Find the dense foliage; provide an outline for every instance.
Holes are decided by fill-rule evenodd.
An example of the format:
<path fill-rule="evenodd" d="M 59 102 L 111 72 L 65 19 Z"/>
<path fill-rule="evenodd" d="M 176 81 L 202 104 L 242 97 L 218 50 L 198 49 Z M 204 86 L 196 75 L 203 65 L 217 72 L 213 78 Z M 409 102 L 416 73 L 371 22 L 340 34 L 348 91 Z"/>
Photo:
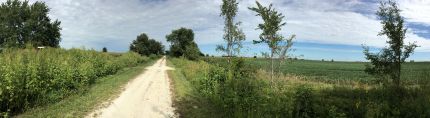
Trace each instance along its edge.
<path fill-rule="evenodd" d="M 130 51 L 132 51 L 138 53 L 142 55 L 148 56 L 152 54 L 155 55 L 159 55 L 164 54 L 164 46 L 159 42 L 153 39 L 149 39 L 147 35 L 144 33 L 143 33 L 138 36 L 137 36 L 136 40 L 133 41 L 130 45 Z"/>
<path fill-rule="evenodd" d="M 29 108 L 55 102 L 65 98 L 72 94 L 85 90 L 99 78 L 108 75 L 114 74 L 121 69 L 127 67 L 135 66 L 142 62 L 146 62 L 148 58 L 142 57 L 135 53 L 125 53 L 118 56 L 114 56 L 107 53 L 102 53 L 91 50 L 70 49 L 70 50 L 50 48 L 39 50 L 35 50 L 31 48 L 19 50 L 13 49 L 7 49 L 0 53 L 0 109 L 0 115 L 5 116 L 24 111 Z"/>
<path fill-rule="evenodd" d="M 12 0 L 8 0 L 0 5 L 0 47 L 25 47 L 26 43 L 30 43 L 34 46 L 42 46 L 59 47 L 60 37 L 61 23 L 57 20 L 51 22 L 51 19 L 47 16 L 50 10 L 44 2 L 37 1 L 30 5 L 28 1 Z"/>
<path fill-rule="evenodd" d="M 169 54 L 170 55 L 176 57 L 184 57 L 191 60 L 195 60 L 199 59 L 200 55 L 202 54 L 199 49 L 197 45 L 194 40 L 194 34 L 192 30 L 191 29 L 183 28 L 179 28 L 181 29 L 173 30 L 172 33 L 166 36 L 167 41 L 171 43 Z"/>
<path fill-rule="evenodd" d="M 426 117 L 430 116 L 430 94 L 429 81 L 424 81 L 413 86 L 403 87 L 385 87 L 378 84 L 362 84 L 358 83 L 352 84 L 336 84 L 305 80 L 304 77 L 291 75 L 275 76 L 273 86 L 268 86 L 270 74 L 266 72 L 257 71 L 248 65 L 255 65 L 255 62 L 247 61 L 244 62 L 236 59 L 232 60 L 233 67 L 239 67 L 234 69 L 234 74 L 230 75 L 225 66 L 214 63 L 210 64 L 201 61 L 197 62 L 189 61 L 181 59 L 171 59 L 171 60 L 184 79 L 173 78 L 175 86 L 181 86 L 177 84 L 190 83 L 184 86 L 192 89 L 186 94 L 180 94 L 180 99 L 176 101 L 177 111 L 184 117 L 292 117 L 296 118 L 305 117 L 356 117 L 360 118 L 367 117 Z M 217 60 L 223 64 L 226 60 Z"/>
<path fill-rule="evenodd" d="M 404 18 L 400 14 L 400 10 L 398 7 L 396 2 L 390 0 L 387 2 L 382 2 L 378 11 L 377 14 L 383 26 L 382 30 L 379 35 L 386 35 L 390 39 L 386 42 L 390 45 L 387 47 L 382 49 L 380 53 L 374 54 L 369 52 L 369 48 L 365 47 L 364 53 L 367 59 L 371 61 L 371 65 L 367 65 L 366 72 L 373 75 L 377 76 L 382 79 L 389 78 L 393 80 L 394 84 L 398 86 L 400 85 L 401 71 L 401 64 L 405 62 L 405 61 L 413 52 L 417 45 L 414 43 L 408 45 L 404 45 L 404 41 L 407 30 L 404 26 Z"/>

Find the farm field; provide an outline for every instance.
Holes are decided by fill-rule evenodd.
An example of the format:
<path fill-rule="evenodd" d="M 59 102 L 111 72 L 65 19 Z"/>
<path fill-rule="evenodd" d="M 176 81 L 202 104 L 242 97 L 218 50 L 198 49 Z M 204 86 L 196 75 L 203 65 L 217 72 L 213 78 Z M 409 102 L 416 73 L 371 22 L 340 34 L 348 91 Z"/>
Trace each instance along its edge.
<path fill-rule="evenodd" d="M 287 61 L 282 64 L 279 70 L 285 74 L 292 74 L 297 75 L 304 76 L 309 79 L 323 80 L 326 81 L 346 80 L 363 81 L 363 82 L 375 80 L 376 78 L 364 72 L 365 68 L 366 62 L 343 62 L 333 61 L 335 62 L 327 61 L 303 60 L 294 60 L 292 61 Z M 419 79 L 430 79 L 430 62 L 407 62 L 402 65 L 402 72 L 401 76 L 405 81 L 409 80 L 413 81 Z M 249 64 L 251 67 L 268 71 L 270 71 L 270 62 L 268 59 L 254 58 L 244 58 L 245 62 Z M 223 65 L 227 64 L 226 58 L 216 57 L 205 57 L 204 60 L 209 63 L 214 64 L 218 64 Z M 277 69 L 279 68 L 278 64 L 275 64 Z"/>

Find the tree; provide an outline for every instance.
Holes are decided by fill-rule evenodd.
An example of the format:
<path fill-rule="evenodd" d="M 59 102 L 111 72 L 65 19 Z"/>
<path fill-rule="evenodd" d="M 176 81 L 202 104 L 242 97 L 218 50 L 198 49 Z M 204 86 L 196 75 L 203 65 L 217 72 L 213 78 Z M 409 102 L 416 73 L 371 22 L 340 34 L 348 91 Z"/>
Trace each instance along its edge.
<path fill-rule="evenodd" d="M 153 39 L 149 39 L 147 35 L 144 33 L 143 33 L 138 36 L 137 36 L 136 40 L 133 41 L 130 45 L 130 51 L 132 51 L 138 53 L 142 55 L 148 56 L 152 54 L 159 55 L 164 53 L 164 46 L 159 42 Z"/>
<path fill-rule="evenodd" d="M 193 43 L 191 44 L 187 46 L 186 46 L 184 55 L 183 56 L 190 60 L 198 60 L 200 56 L 202 56 L 196 43 Z"/>
<path fill-rule="evenodd" d="M 36 1 L 36 2 L 30 5 L 28 1 L 12 0 L 8 0 L 0 5 L 0 46 L 5 47 L 17 47 L 24 48 L 27 43 L 31 44 L 34 46 L 42 46 L 59 47 L 60 37 L 61 36 L 60 31 L 61 29 L 60 24 L 62 23 L 57 20 L 51 22 L 51 19 L 47 16 L 50 10 L 47 5 L 43 2 Z"/>
<path fill-rule="evenodd" d="M 231 62 L 230 58 L 235 55 L 239 54 L 241 47 L 242 49 L 242 45 L 241 43 L 246 37 L 242 30 L 239 27 L 241 23 L 241 22 L 234 23 L 234 18 L 236 15 L 238 8 L 238 2 L 235 0 L 223 0 L 223 4 L 221 6 L 221 13 L 220 15 L 225 19 L 224 24 L 225 24 L 224 29 L 224 39 L 227 43 L 226 46 L 218 45 L 217 46 L 217 51 L 221 51 L 226 53 L 228 57 L 228 62 Z"/>
<path fill-rule="evenodd" d="M 199 57 L 201 53 L 197 45 L 194 41 L 194 34 L 192 30 L 191 29 L 183 28 L 179 28 L 181 29 L 173 30 L 172 33 L 166 36 L 167 41 L 171 43 L 170 50 L 170 55 L 175 57 L 179 57 L 183 56 L 188 59 L 193 60 L 197 60 Z"/>
<path fill-rule="evenodd" d="M 405 61 L 413 52 L 416 47 L 419 47 L 414 43 L 409 43 L 408 45 L 404 45 L 405 33 L 407 32 L 407 28 L 404 27 L 404 18 L 400 14 L 401 10 L 398 7 L 396 2 L 390 0 L 386 2 L 381 2 L 379 9 L 376 14 L 381 21 L 383 27 L 381 31 L 378 35 L 386 35 L 390 39 L 386 42 L 390 45 L 384 48 L 378 53 L 369 53 L 369 47 L 364 46 L 364 53 L 368 61 L 369 59 L 371 64 L 366 65 L 365 71 L 370 74 L 377 76 L 381 78 L 391 78 L 396 86 L 400 86 L 401 68 L 401 64 L 405 62 Z"/>
<path fill-rule="evenodd" d="M 163 55 L 164 53 L 164 47 L 161 42 L 157 41 L 153 39 L 149 39 L 151 40 L 148 40 L 148 44 L 147 46 L 150 53 L 151 54 L 159 55 Z"/>
<path fill-rule="evenodd" d="M 278 61 L 279 61 L 278 69 L 279 73 L 281 71 L 281 67 L 284 61 L 284 60 L 289 59 L 291 62 L 290 56 L 292 56 L 292 55 L 288 53 L 292 52 L 296 50 L 292 48 L 292 47 L 294 43 L 293 44 L 293 40 L 296 36 L 297 35 L 292 35 L 290 38 L 284 39 L 280 41 L 279 42 L 277 45 L 276 49 L 276 53 L 279 57 Z"/>
<path fill-rule="evenodd" d="M 254 44 L 261 43 L 267 43 L 269 47 L 271 50 L 270 56 L 271 60 L 271 77 L 273 80 L 274 70 L 274 58 L 275 54 L 278 54 L 278 56 L 285 56 L 285 55 L 292 45 L 292 39 L 294 39 L 295 35 L 288 39 L 285 40 L 288 42 L 282 44 L 283 39 L 284 41 L 284 37 L 277 31 L 280 31 L 282 26 L 285 26 L 286 24 L 283 20 L 285 16 L 280 13 L 273 8 L 271 7 L 274 5 L 270 4 L 268 8 L 263 6 L 257 1 L 256 0 L 257 7 L 250 7 L 249 9 L 252 11 L 256 12 L 258 14 L 255 16 L 261 16 L 262 20 L 263 19 L 264 23 L 258 25 L 258 29 L 262 30 L 263 32 L 259 35 L 260 40 L 258 41 L 254 40 Z"/>
<path fill-rule="evenodd" d="M 108 52 L 106 47 L 103 47 L 102 52 Z"/>

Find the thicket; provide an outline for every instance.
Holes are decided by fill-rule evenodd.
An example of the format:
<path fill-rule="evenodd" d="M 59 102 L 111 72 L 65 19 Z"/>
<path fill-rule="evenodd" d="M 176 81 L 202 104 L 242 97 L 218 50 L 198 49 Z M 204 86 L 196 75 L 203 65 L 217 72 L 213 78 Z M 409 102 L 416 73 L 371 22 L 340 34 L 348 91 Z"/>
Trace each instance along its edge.
<path fill-rule="evenodd" d="M 228 67 L 221 65 L 211 65 L 202 61 L 197 62 L 184 60 L 185 59 L 171 59 L 176 68 L 181 69 L 182 73 L 191 86 L 188 86 L 193 90 L 184 98 L 188 98 L 176 102 L 178 109 L 176 111 L 180 113 L 181 117 L 277 117 L 288 116 L 290 109 L 290 105 L 293 98 L 284 92 L 288 90 L 281 86 L 269 87 L 269 81 L 255 76 L 256 69 L 251 68 L 240 58 L 232 58 L 232 66 Z"/>
<path fill-rule="evenodd" d="M 25 49 L 5 49 L 0 55 L 0 112 L 0 116 L 9 116 L 26 110 L 26 109 L 50 103 L 57 102 L 71 95 L 87 90 L 95 81 L 97 79 L 104 76 L 114 74 L 119 70 L 126 67 L 136 66 L 140 63 L 148 61 L 148 58 L 140 56 L 139 54 L 130 52 L 118 55 L 112 55 L 108 53 L 103 53 L 92 50 L 70 49 L 70 50 L 50 48 L 40 50 L 36 50 L 31 48 Z"/>

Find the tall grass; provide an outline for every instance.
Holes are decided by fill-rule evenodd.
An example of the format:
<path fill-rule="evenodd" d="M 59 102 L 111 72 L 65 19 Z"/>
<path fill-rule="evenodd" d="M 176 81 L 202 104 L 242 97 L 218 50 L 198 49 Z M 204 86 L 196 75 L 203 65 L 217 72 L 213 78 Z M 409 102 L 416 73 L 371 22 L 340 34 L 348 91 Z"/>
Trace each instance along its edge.
<path fill-rule="evenodd" d="M 378 84 L 356 83 L 352 82 L 357 80 L 351 80 L 350 84 L 338 83 L 329 83 L 322 81 L 309 81 L 306 77 L 289 74 L 281 74 L 275 77 L 273 86 L 268 86 L 270 74 L 263 70 L 259 70 L 251 66 L 255 63 L 232 61 L 233 69 L 228 67 L 215 63 L 209 64 L 202 61 L 189 61 L 182 59 L 169 59 L 180 73 L 185 79 L 178 79 L 174 78 L 174 84 L 188 83 L 189 90 L 187 94 L 181 93 L 181 100 L 176 101 L 179 114 L 183 117 L 295 117 L 384 117 L 430 117 L 430 90 L 428 80 L 420 80 L 418 84 L 398 88 L 394 87 L 384 86 Z M 428 74 L 424 74 L 423 77 L 428 77 Z M 185 85 L 179 85 L 183 88 Z"/>
<path fill-rule="evenodd" d="M 180 93 L 182 99 L 175 101 L 178 113 L 183 117 L 280 117 L 289 113 L 290 105 L 289 105 L 293 96 L 284 93 L 290 92 L 282 86 L 277 86 L 273 88 L 270 88 L 266 79 L 257 78 L 254 74 L 255 73 L 254 69 L 248 67 L 239 59 L 233 59 L 234 66 L 230 67 L 225 67 L 218 65 L 212 65 L 202 61 L 189 61 L 182 59 L 170 59 L 176 68 L 176 71 L 181 71 L 179 77 L 183 75 L 184 79 L 178 79 L 174 77 L 174 84 L 189 83 L 188 93 L 184 94 L 182 90 L 175 93 Z M 174 85 L 177 86 L 184 86 L 182 85 Z"/>
<path fill-rule="evenodd" d="M 0 53 L 0 109 L 0 115 L 7 116 L 24 111 L 29 108 L 50 103 L 56 102 L 69 96 L 70 95 L 87 90 L 91 84 L 94 84 L 95 80 L 101 77 L 114 74 L 119 70 L 125 67 L 131 67 L 148 60 L 148 58 L 139 56 L 138 54 L 132 53 L 126 53 L 116 56 L 91 50 L 71 49 L 70 50 L 51 48 L 41 50 L 27 49 L 7 49 Z"/>

